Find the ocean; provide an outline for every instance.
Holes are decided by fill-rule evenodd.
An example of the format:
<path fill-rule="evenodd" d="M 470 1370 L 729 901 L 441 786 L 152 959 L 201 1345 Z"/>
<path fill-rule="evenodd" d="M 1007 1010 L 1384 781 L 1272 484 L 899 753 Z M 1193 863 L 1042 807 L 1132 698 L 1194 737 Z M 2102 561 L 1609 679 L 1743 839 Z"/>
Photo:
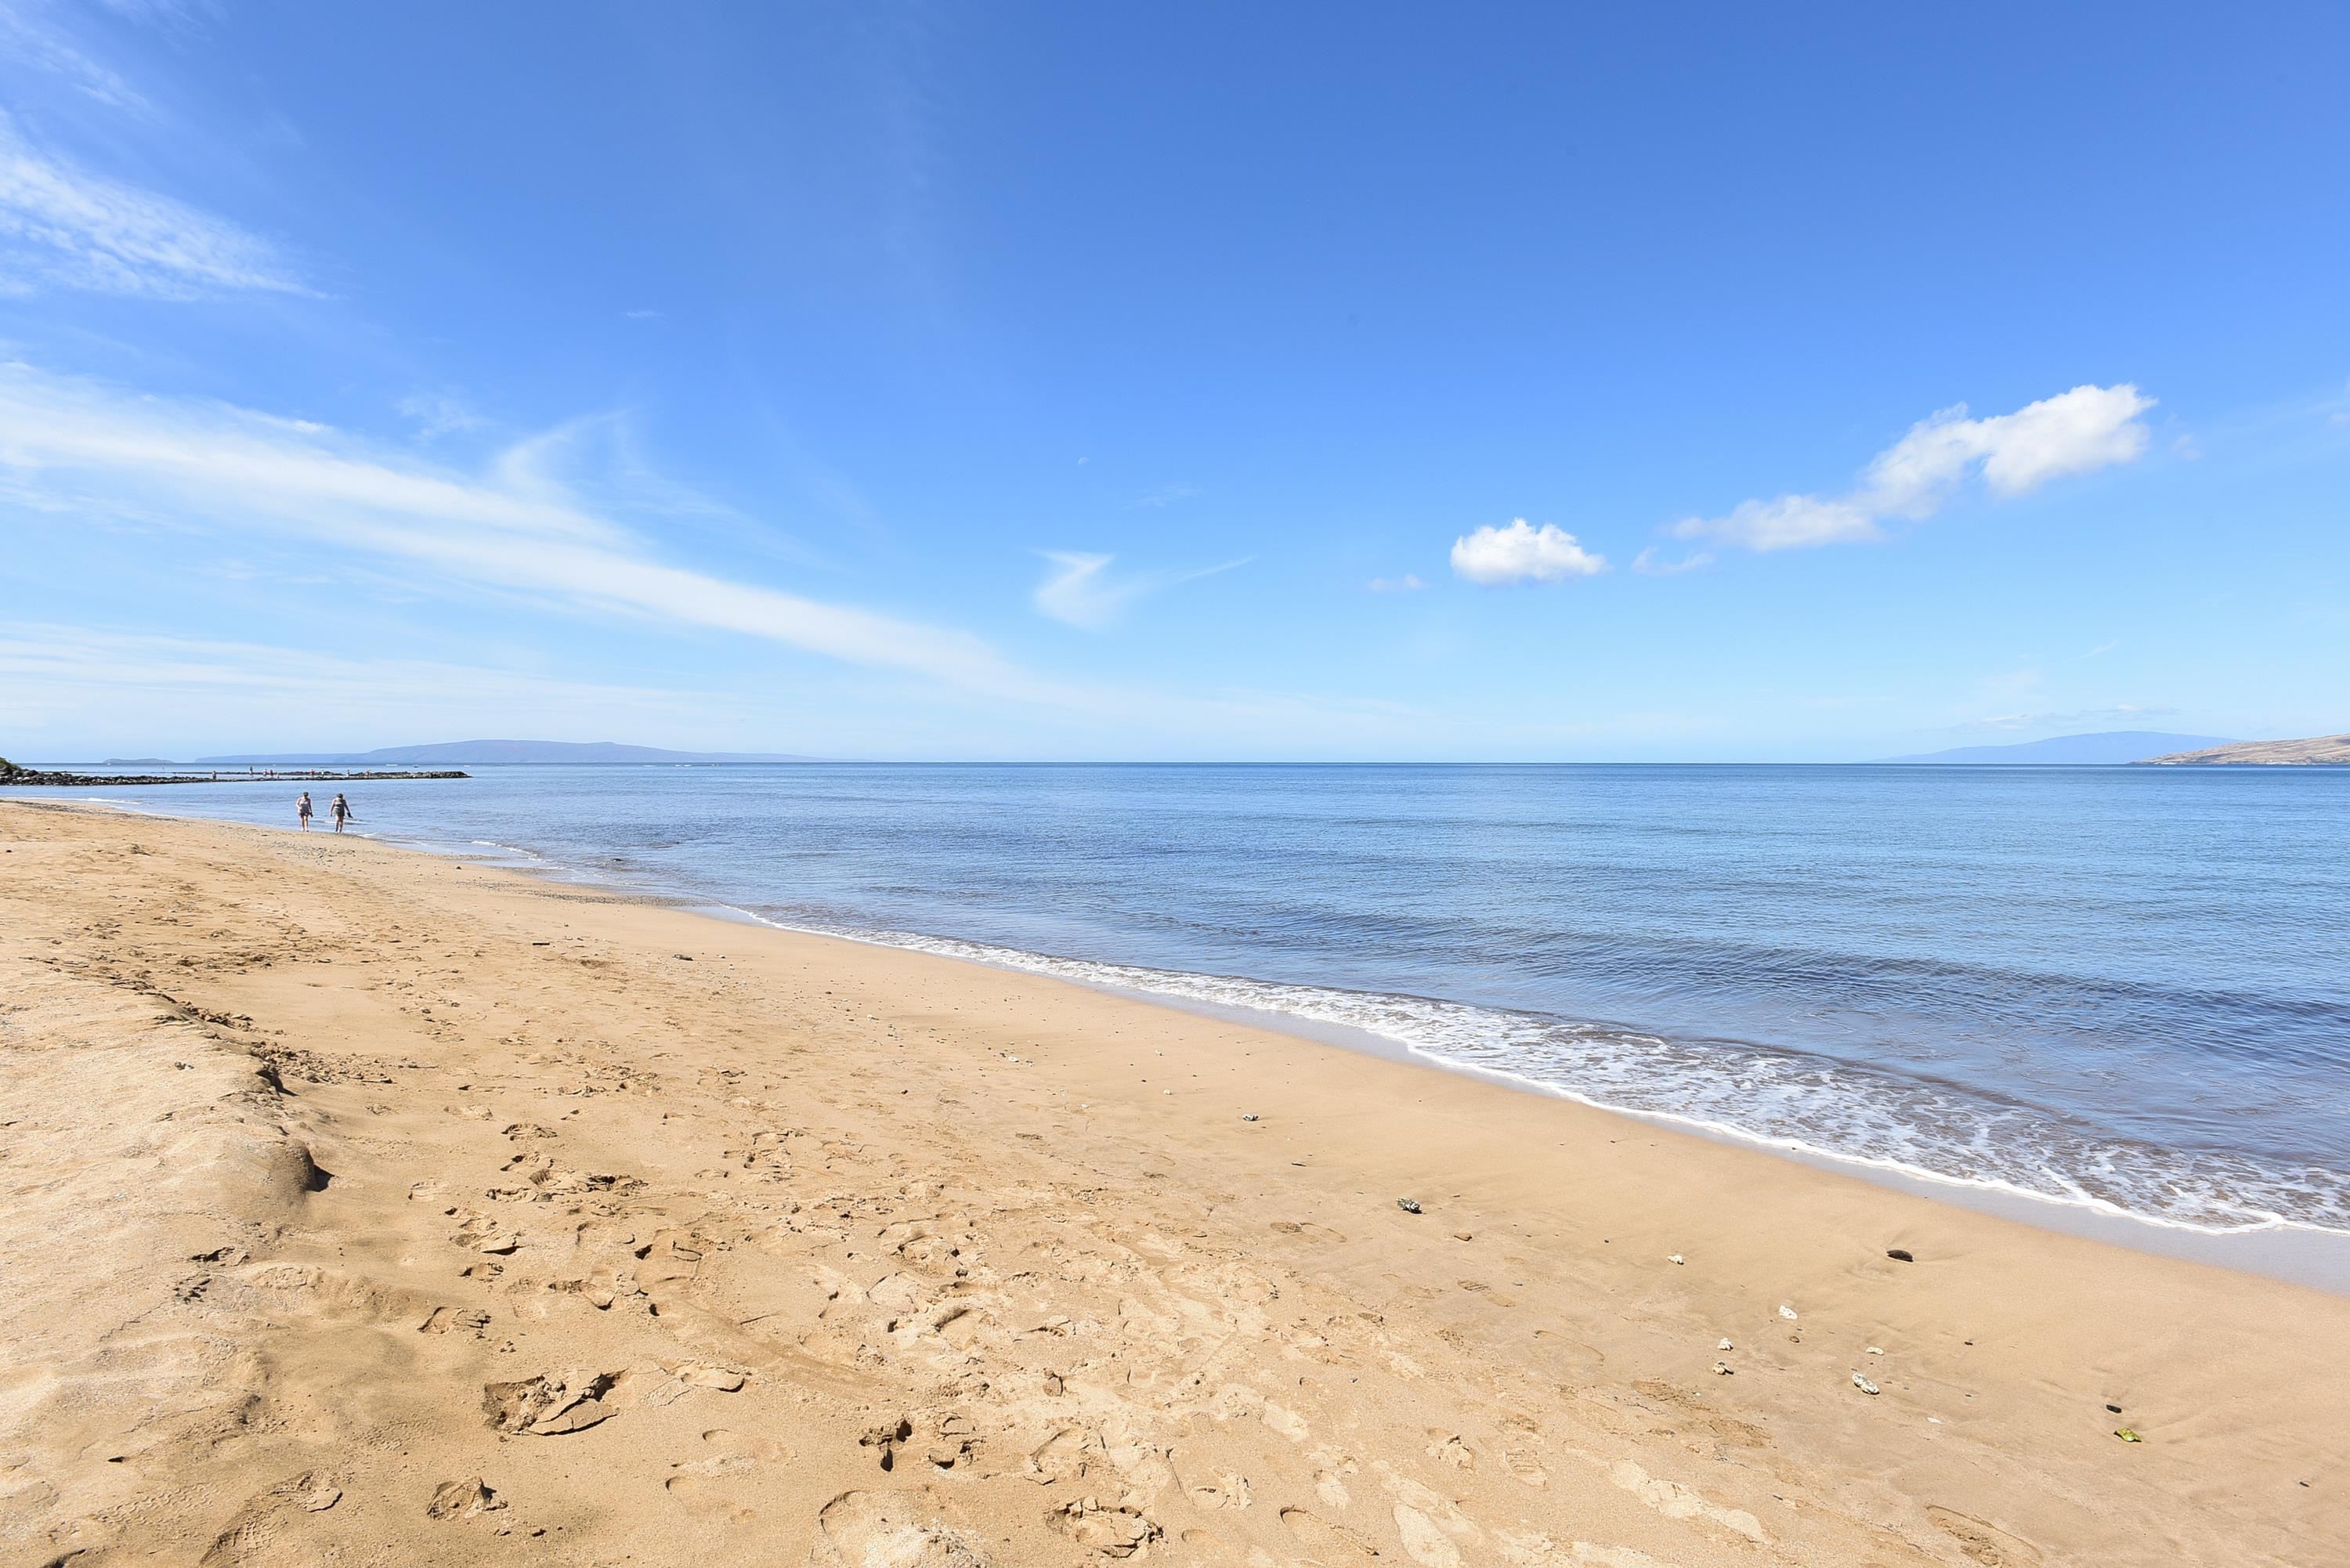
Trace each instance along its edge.
<path fill-rule="evenodd" d="M 311 785 L 321 804 L 343 787 L 366 831 L 390 839 L 721 906 L 776 924 L 946 953 L 1378 1040 L 1410 1055 L 1828 1160 L 2205 1231 L 2350 1227 L 2350 770 L 1801 766 L 829 766 L 479 768 L 469 781 Z M 100 789 L 81 799 L 292 826 L 296 783 Z"/>

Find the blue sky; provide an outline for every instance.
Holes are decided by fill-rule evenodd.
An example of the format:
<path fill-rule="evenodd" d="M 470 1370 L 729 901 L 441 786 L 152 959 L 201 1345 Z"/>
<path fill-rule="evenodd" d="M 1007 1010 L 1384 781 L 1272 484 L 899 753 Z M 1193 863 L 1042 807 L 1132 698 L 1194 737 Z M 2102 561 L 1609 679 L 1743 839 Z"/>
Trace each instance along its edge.
<path fill-rule="evenodd" d="M 0 2 L 0 752 L 45 758 L 402 743 L 494 734 L 877 757 L 1834 760 L 2116 727 L 2261 737 L 2350 729 L 2350 101 L 2343 7 L 1813 7 L 1800 23 L 1740 7 L 1608 15 L 1560 6 L 350 6 Z"/>

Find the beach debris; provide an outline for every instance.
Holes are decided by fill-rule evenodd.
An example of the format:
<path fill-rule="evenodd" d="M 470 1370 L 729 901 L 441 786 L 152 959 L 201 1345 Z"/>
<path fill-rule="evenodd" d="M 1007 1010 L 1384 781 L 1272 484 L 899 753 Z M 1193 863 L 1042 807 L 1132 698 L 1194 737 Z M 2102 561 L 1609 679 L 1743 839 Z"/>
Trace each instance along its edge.
<path fill-rule="evenodd" d="M 879 1468 L 886 1472 L 894 1470 L 898 1447 L 911 1438 L 913 1429 L 910 1419 L 901 1417 L 895 1421 L 872 1428 L 859 1438 L 859 1446 L 878 1449 Z"/>
<path fill-rule="evenodd" d="M 418 1333 L 444 1334 L 455 1332 L 470 1333 L 476 1337 L 483 1337 L 493 1320 L 490 1311 L 479 1308 L 463 1308 L 443 1305 L 434 1308 L 425 1320 L 418 1325 Z"/>
<path fill-rule="evenodd" d="M 1886 1255 L 1891 1260 L 1908 1262 L 1915 1262 L 1915 1256 L 1908 1249 L 1894 1248 L 1888 1250 Z"/>
<path fill-rule="evenodd" d="M 1782 1303 L 1777 1310 L 1780 1316 L 1783 1319 L 1790 1321 L 1795 1321 L 1799 1318 L 1794 1309 L 1789 1304 Z"/>
<path fill-rule="evenodd" d="M 1718 1342 L 1717 1350 L 1724 1352 L 1729 1352 L 1734 1349 L 1733 1343 L 1730 1337 L 1724 1336 Z"/>
<path fill-rule="evenodd" d="M 1669 1261 L 1677 1265 L 1685 1265 L 1685 1256 L 1678 1252 L 1669 1255 Z"/>
<path fill-rule="evenodd" d="M 1851 1374 L 1851 1380 L 1854 1386 L 1866 1395 L 1876 1396 L 1880 1393 L 1879 1387 L 1856 1368 Z"/>
<path fill-rule="evenodd" d="M 537 1435 L 560 1435 L 583 1430 L 609 1417 L 615 1412 L 603 1402 L 603 1396 L 616 1386 L 619 1375 L 574 1371 L 553 1376 L 544 1375 L 518 1381 L 484 1384 L 481 1407 L 490 1427 L 500 1431 Z"/>
<path fill-rule="evenodd" d="M 507 1505 L 479 1477 L 470 1480 L 445 1482 L 437 1487 L 425 1511 L 429 1518 L 439 1520 L 471 1517 L 483 1512 L 503 1509 Z"/>
<path fill-rule="evenodd" d="M 1257 1122 L 1260 1118 L 1257 1113 L 1243 1113 L 1240 1119 L 1245 1122 Z"/>
<path fill-rule="evenodd" d="M 2139 1443 L 2143 1441 L 2142 1437 L 2132 1428 L 2126 1427 L 2116 1429 L 2114 1435 L 2122 1441 L 2132 1443 Z"/>
<path fill-rule="evenodd" d="M 1078 1543 L 1111 1557 L 1121 1558 L 1136 1555 L 1149 1542 L 1162 1537 L 1162 1528 L 1134 1509 L 1118 1504 L 1106 1504 L 1097 1498 L 1089 1497 L 1071 1501 L 1047 1517 L 1052 1525 Z"/>
<path fill-rule="evenodd" d="M 1866 1354 L 1876 1355 L 1882 1355 L 1886 1354 L 1882 1348 L 1875 1345 L 1866 1347 Z"/>
<path fill-rule="evenodd" d="M 1722 1376 L 1732 1376 L 1732 1368 L 1725 1362 L 1717 1360 L 1713 1366 L 1713 1370 L 1716 1375 Z"/>
<path fill-rule="evenodd" d="M 1465 1242 L 1473 1241 L 1473 1233 L 1466 1231 L 1452 1232 L 1454 1240 Z"/>
<path fill-rule="evenodd" d="M 1422 1212 L 1421 1205 L 1415 1199 L 1406 1197 L 1396 1199 L 1397 1207 L 1408 1213 L 1418 1214 Z"/>
<path fill-rule="evenodd" d="M 2113 1403 L 2108 1403 L 2104 1407 L 2108 1413 L 2120 1414 L 2123 1407 L 2118 1404 Z"/>

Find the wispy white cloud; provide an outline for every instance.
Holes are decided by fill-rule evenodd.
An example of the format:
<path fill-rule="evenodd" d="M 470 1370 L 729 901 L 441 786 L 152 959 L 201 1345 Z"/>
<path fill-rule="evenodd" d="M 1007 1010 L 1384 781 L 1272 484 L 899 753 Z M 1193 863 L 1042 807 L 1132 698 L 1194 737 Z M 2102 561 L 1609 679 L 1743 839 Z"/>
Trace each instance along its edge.
<path fill-rule="evenodd" d="M 47 286 L 177 300 L 230 289 L 298 294 L 308 291 L 273 246 L 231 223 L 161 194 L 103 178 L 46 153 L 29 142 L 5 110 L 0 109 L 0 291 L 26 295 Z"/>
<path fill-rule="evenodd" d="M 653 308 L 628 309 L 622 313 L 624 318 L 629 320 L 649 322 L 666 320 L 665 311 Z"/>
<path fill-rule="evenodd" d="M 1380 577 L 1372 579 L 1365 585 L 1369 592 L 1378 593 L 1413 592 L 1423 589 L 1427 585 L 1414 574 L 1408 573 L 1396 578 Z"/>
<path fill-rule="evenodd" d="M 1711 564 L 1715 557 L 1711 551 L 1700 550 L 1678 560 L 1669 561 L 1660 558 L 1655 546 L 1647 546 L 1642 549 L 1631 563 L 1631 569 L 1638 574 L 1651 576 L 1674 576 L 1698 569 Z"/>
<path fill-rule="evenodd" d="M 1170 483 L 1159 487 L 1137 500 L 1133 504 L 1139 508 L 1163 509 L 1175 504 L 1196 496 L 1201 493 L 1198 487 L 1184 483 Z"/>
<path fill-rule="evenodd" d="M 419 393 L 400 398 L 394 406 L 397 412 L 416 425 L 419 434 L 429 441 L 445 435 L 484 428 L 489 421 L 459 398 L 447 393 Z"/>
<path fill-rule="evenodd" d="M 143 115 L 152 111 L 148 100 L 110 67 L 88 54 L 62 28 L 43 18 L 36 5 L 0 0 L 0 55 L 62 79 L 90 99 L 113 109 Z"/>
<path fill-rule="evenodd" d="M 1485 525 L 1456 539 L 1450 556 L 1454 573 L 1472 582 L 1492 586 L 1530 581 L 1555 582 L 1597 575 L 1607 569 L 1605 557 L 1584 548 L 1575 536 L 1548 523 L 1537 528 L 1521 517 L 1505 525 Z"/>
<path fill-rule="evenodd" d="M 372 450 L 320 426 L 206 401 L 138 397 L 99 383 L 51 376 L 21 364 L 0 367 L 0 468 L 13 476 L 12 493 L 45 495 L 59 510 L 92 504 L 120 514 L 150 512 L 231 532 L 258 528 L 296 533 L 329 546 L 406 561 L 464 584 L 526 592 L 588 612 L 612 612 L 761 638 L 867 667 L 918 673 L 957 688 L 1025 701 L 1083 707 L 1110 703 L 1113 696 L 1018 668 L 983 641 L 968 634 L 666 565 L 624 527 L 568 490 L 545 465 L 542 442 L 511 448 L 486 473 L 470 474 Z"/>
<path fill-rule="evenodd" d="M 1960 405 L 1931 414 L 1870 462 L 1853 492 L 1839 497 L 1797 494 L 1742 502 L 1724 516 L 1687 518 L 1663 530 L 1672 537 L 1763 552 L 1876 539 L 1886 519 L 1920 520 L 1932 515 L 1970 483 L 1978 481 L 1995 499 L 2022 495 L 2054 480 L 2133 462 L 2146 451 L 2150 434 L 2141 417 L 2155 403 L 2130 383 L 2106 387 L 2083 385 L 2004 415 L 1975 419 Z M 1682 569 L 1703 563 L 1701 556 L 1669 566 L 1651 563 L 1646 571 Z"/>
<path fill-rule="evenodd" d="M 853 669 L 828 691 L 871 690 L 883 712 L 925 714 L 923 734 L 968 732 L 970 754 L 1000 753 L 1011 718 L 1029 735 L 1061 735 L 1063 754 L 1292 756 L 1328 749 L 1352 753 L 1423 753 L 1451 731 L 1446 714 L 1335 694 L 1139 689 L 1031 670 L 970 633 L 674 566 L 629 528 L 601 483 L 565 476 L 590 420 L 514 446 L 479 471 L 439 463 L 305 420 L 283 418 L 209 400 L 141 394 L 109 383 L 57 376 L 22 364 L 0 364 L 0 530 L 167 529 L 204 539 L 211 559 L 276 556 L 293 540 L 305 565 L 337 576 L 387 571 L 402 594 L 467 602 L 489 596 L 534 610 L 594 618 L 655 633 L 725 631 L 822 655 Z M 110 645 L 67 670 L 39 662 L 46 633 L 23 636 L 0 672 L 0 724 L 36 710 L 48 715 L 47 733 L 90 735 L 97 722 L 172 711 L 150 693 L 263 686 L 274 676 L 267 657 L 149 659 Z M 867 754 L 937 753 L 938 743 L 866 713 L 847 749 Z M 387 732 L 369 713 L 404 714 L 399 681 L 370 684 L 381 702 L 348 705 L 355 737 Z M 207 697 L 181 706 L 211 734 L 234 705 Z M 538 712 L 518 687 L 508 701 L 484 708 L 482 720 Z M 594 727 L 656 738 L 676 733 L 669 722 L 619 725 L 609 717 Z M 408 691 L 442 694 L 463 681 L 425 673 Z M 583 724 L 598 713 L 594 689 L 583 688 L 574 707 Z M 252 732 L 286 734 L 284 724 L 263 723 Z"/>
<path fill-rule="evenodd" d="M 1035 608 L 1048 617 L 1085 629 L 1100 629 L 1114 621 L 1132 601 L 1177 585 L 1225 572 L 1246 563 L 1244 558 L 1191 570 L 1113 575 L 1110 570 L 1116 557 L 1111 555 L 1044 550 L 1038 553 L 1053 566 L 1031 597 Z"/>

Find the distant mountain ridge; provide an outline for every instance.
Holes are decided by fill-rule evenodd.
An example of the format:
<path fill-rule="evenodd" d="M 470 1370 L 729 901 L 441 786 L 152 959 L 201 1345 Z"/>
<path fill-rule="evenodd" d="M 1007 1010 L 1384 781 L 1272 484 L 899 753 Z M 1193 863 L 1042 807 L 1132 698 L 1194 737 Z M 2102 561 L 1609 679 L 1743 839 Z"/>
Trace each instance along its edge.
<path fill-rule="evenodd" d="M 2316 766 L 2350 766 L 2350 732 L 2295 740 L 2233 742 L 2144 759 L 2144 765 Z"/>
<path fill-rule="evenodd" d="M 209 756 L 196 759 L 197 765 L 282 767 L 323 764 L 340 766 L 503 764 L 558 765 L 702 765 L 806 763 L 825 760 L 795 754 L 684 752 L 614 742 L 571 742 L 507 740 L 478 740 L 379 749 L 362 753 L 309 753 Z"/>
<path fill-rule="evenodd" d="M 1881 763 L 1894 764 L 2007 764 L 2011 765 L 2117 764 L 2147 761 L 2172 753 L 2230 744 L 2226 738 L 2188 735 L 2158 732 L 2125 731 L 2085 733 L 2010 744 L 1969 746 L 1928 753 L 1878 759 Z"/>

